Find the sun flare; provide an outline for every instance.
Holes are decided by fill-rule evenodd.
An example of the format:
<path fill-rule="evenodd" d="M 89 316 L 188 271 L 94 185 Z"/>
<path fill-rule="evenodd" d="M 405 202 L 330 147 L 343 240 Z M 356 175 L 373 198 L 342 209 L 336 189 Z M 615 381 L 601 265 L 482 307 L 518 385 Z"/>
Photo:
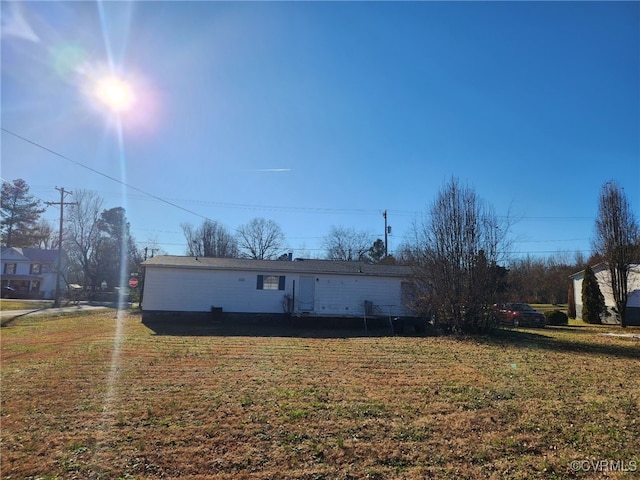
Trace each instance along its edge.
<path fill-rule="evenodd" d="M 94 94 L 97 100 L 110 109 L 115 112 L 124 112 L 131 108 L 135 100 L 135 96 L 131 87 L 127 82 L 115 76 L 111 76 L 102 79 L 97 82 L 95 86 Z"/>

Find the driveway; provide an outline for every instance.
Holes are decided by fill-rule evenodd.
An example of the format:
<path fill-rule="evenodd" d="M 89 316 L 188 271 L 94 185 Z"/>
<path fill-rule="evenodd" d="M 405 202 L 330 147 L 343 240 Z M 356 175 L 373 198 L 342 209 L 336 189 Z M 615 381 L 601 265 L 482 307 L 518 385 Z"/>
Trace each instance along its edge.
<path fill-rule="evenodd" d="M 92 311 L 114 309 L 118 308 L 116 304 L 108 303 L 103 304 L 99 303 L 80 302 L 80 303 L 72 305 L 67 305 L 57 308 L 50 307 L 50 308 L 29 309 L 19 310 L 0 310 L 0 321 L 3 327 L 4 326 L 17 318 L 29 315 L 29 316 L 40 315 L 55 315 L 63 313 L 73 313 L 83 311 L 91 312 Z M 125 308 L 129 308 L 130 304 L 125 304 Z"/>

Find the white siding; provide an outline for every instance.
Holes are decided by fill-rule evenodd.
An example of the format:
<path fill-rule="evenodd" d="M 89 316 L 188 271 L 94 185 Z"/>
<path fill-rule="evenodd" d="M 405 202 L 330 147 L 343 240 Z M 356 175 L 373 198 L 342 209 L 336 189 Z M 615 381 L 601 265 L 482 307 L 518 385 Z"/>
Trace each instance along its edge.
<path fill-rule="evenodd" d="M 364 315 L 364 301 L 370 301 L 381 310 L 376 313 L 389 314 L 396 316 L 406 314 L 401 301 L 401 288 L 402 278 L 393 277 L 355 276 L 329 275 L 316 275 L 315 290 L 315 313 L 319 315 Z"/>
<path fill-rule="evenodd" d="M 13 250 L 8 248 L 4 250 L 0 270 L 0 275 L 4 281 L 9 277 L 4 276 L 5 268 L 5 264 L 16 264 L 16 269 L 15 274 L 24 277 L 13 281 L 40 281 L 39 292 L 43 292 L 43 298 L 48 299 L 54 299 L 57 272 L 56 274 L 57 265 L 39 261 L 33 261 Z M 41 272 L 38 274 L 31 274 L 31 265 L 40 263 Z"/>
<path fill-rule="evenodd" d="M 637 266 L 633 266 L 630 272 L 628 280 L 628 291 L 627 308 L 640 308 L 640 268 Z M 594 272 L 597 281 L 605 300 L 605 305 L 610 309 L 616 305 L 613 296 L 610 281 L 610 273 L 605 267 Z M 582 273 L 573 278 L 574 295 L 576 306 L 576 316 L 582 319 L 582 286 L 584 274 Z"/>
<path fill-rule="evenodd" d="M 151 311 L 186 311 L 199 312 L 210 311 L 212 306 L 221 307 L 227 312 L 258 313 L 283 313 L 282 301 L 285 294 L 291 292 L 291 279 L 286 275 L 285 290 L 257 290 L 257 276 L 272 273 L 270 272 L 250 272 L 216 271 L 200 269 L 160 268 L 147 267 L 145 277 L 143 309 Z"/>
<path fill-rule="evenodd" d="M 143 309 L 147 311 L 182 311 L 201 312 L 210 311 L 212 306 L 221 307 L 224 312 L 251 313 L 284 313 L 283 302 L 284 295 L 293 295 L 294 285 L 299 290 L 300 276 L 308 274 L 261 271 L 231 271 L 199 269 L 155 267 L 149 266 L 146 270 L 144 286 Z M 364 314 L 364 301 L 370 301 L 381 308 L 379 313 L 397 316 L 407 314 L 401 303 L 401 277 L 355 276 L 323 274 L 314 276 L 314 314 L 321 315 L 347 316 Z M 257 290 L 257 275 L 285 275 L 285 290 Z"/>

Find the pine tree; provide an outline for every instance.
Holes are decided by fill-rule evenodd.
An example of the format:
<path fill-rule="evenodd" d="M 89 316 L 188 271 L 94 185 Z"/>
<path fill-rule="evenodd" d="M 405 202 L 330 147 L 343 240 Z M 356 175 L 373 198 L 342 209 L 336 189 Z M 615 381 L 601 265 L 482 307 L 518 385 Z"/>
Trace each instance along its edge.
<path fill-rule="evenodd" d="M 40 215 L 44 212 L 44 208 L 40 208 L 41 202 L 29 193 L 29 187 L 23 179 L 16 179 L 12 183 L 6 182 L 2 184 L 0 210 L 2 215 L 1 232 L 2 244 L 7 247 L 36 247 L 41 238 L 38 228 Z"/>
<path fill-rule="evenodd" d="M 594 324 L 598 324 L 602 323 L 601 319 L 601 315 L 607 316 L 607 311 L 603 294 L 602 294 L 594 273 L 591 267 L 587 266 L 584 272 L 584 276 L 582 284 L 582 319 L 587 323 Z"/>
<path fill-rule="evenodd" d="M 376 240 L 371 247 L 368 252 L 368 257 L 372 263 L 380 263 L 385 257 L 385 246 L 384 241 L 380 239 L 376 239 Z"/>

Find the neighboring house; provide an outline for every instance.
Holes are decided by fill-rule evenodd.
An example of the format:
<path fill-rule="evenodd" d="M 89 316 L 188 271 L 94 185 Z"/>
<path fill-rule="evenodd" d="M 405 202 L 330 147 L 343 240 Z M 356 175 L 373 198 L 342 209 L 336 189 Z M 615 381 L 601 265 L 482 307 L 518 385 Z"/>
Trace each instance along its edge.
<path fill-rule="evenodd" d="M 628 296 L 626 312 L 628 325 L 633 325 L 640 326 L 640 264 L 631 265 L 628 280 Z M 615 311 L 615 304 L 611 288 L 610 275 L 607 265 L 604 263 L 600 263 L 592 267 L 600 289 L 604 297 L 607 308 L 610 314 L 608 317 L 602 317 L 603 323 L 609 323 L 614 324 L 621 323 Z M 572 280 L 573 284 L 576 307 L 576 317 L 582 319 L 582 283 L 584 276 L 584 270 L 569 276 Z"/>
<path fill-rule="evenodd" d="M 1 276 L 2 296 L 8 296 L 20 298 L 36 298 L 53 299 L 55 295 L 58 255 L 58 249 L 52 250 L 25 248 L 9 247 L 2 249 L 0 253 L 1 261 Z"/>
<path fill-rule="evenodd" d="M 370 316 L 410 316 L 411 312 L 403 299 L 409 289 L 408 278 L 411 273 L 410 267 L 323 260 L 260 260 L 229 258 L 212 258 L 173 256 L 157 256 L 144 262 L 145 271 L 142 309 L 147 312 L 211 312 L 213 308 L 220 309 L 225 313 L 258 314 L 290 314 L 295 316 L 328 317 L 362 317 L 366 314 Z"/>

